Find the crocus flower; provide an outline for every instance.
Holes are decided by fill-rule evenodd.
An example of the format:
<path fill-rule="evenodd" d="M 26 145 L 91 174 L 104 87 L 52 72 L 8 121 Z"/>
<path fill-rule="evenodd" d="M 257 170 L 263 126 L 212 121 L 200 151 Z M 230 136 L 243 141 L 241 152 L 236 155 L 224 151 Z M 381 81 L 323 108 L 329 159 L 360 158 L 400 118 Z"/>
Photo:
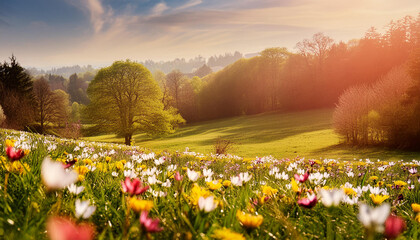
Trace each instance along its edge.
<path fill-rule="evenodd" d="M 322 189 L 320 190 L 321 200 L 325 207 L 336 206 L 338 206 L 345 195 L 344 191 L 342 189 L 338 189 L 328 190 Z"/>
<path fill-rule="evenodd" d="M 199 209 L 205 212 L 210 212 L 214 210 L 217 206 L 217 202 L 214 201 L 214 196 L 210 196 L 206 198 L 205 198 L 201 196 L 198 201 L 198 203 Z"/>
<path fill-rule="evenodd" d="M 405 220 L 400 217 L 393 215 L 391 215 L 386 219 L 385 224 L 385 236 L 390 239 L 394 239 L 398 237 L 406 228 Z"/>
<path fill-rule="evenodd" d="M 183 175 L 182 177 L 178 171 L 176 172 L 174 177 L 176 181 L 182 181 L 183 177 Z"/>
<path fill-rule="evenodd" d="M 136 178 L 131 181 L 130 178 L 126 177 L 125 181 L 122 182 L 122 184 L 123 192 L 127 192 L 128 193 L 132 196 L 141 194 L 145 192 L 149 189 L 149 186 L 147 186 L 143 187 L 142 182 L 138 179 Z"/>
<path fill-rule="evenodd" d="M 10 146 L 6 148 L 6 153 L 8 157 L 12 162 L 18 160 L 19 160 L 25 156 L 25 154 L 23 150 L 21 149 L 16 150 L 14 147 Z"/>
<path fill-rule="evenodd" d="M 80 201 L 80 199 L 77 199 L 75 203 L 75 214 L 76 218 L 81 218 L 86 219 L 90 217 L 95 211 L 96 210 L 96 206 L 92 205 L 90 205 L 90 200 Z"/>
<path fill-rule="evenodd" d="M 146 211 L 142 211 L 140 217 L 140 223 L 146 231 L 150 233 L 159 232 L 163 230 L 163 229 L 159 227 L 159 219 L 154 219 L 148 218 L 148 212 Z"/>
<path fill-rule="evenodd" d="M 94 229 L 91 225 L 85 224 L 78 225 L 70 219 L 61 217 L 50 217 L 47 223 L 47 232 L 51 240 L 72 240 L 76 239 L 81 240 L 90 240 L 94 238 Z"/>
<path fill-rule="evenodd" d="M 307 198 L 302 198 L 297 201 L 298 204 L 303 207 L 307 208 L 311 208 L 315 206 L 317 202 L 317 198 L 315 194 L 309 195 L 309 193 Z"/>
<path fill-rule="evenodd" d="M 72 193 L 76 195 L 80 194 L 84 189 L 84 186 L 79 186 L 78 188 L 75 184 L 71 184 L 71 185 L 67 187 L 70 193 Z"/>
<path fill-rule="evenodd" d="M 43 161 L 41 167 L 41 174 L 43 181 L 47 188 L 52 190 L 57 189 L 61 189 L 70 185 L 76 182 L 78 178 L 78 173 L 73 170 L 67 171 L 69 170 L 64 169 L 62 163 L 56 162 L 52 160 L 47 156 Z"/>
<path fill-rule="evenodd" d="M 303 175 L 295 174 L 294 177 L 296 180 L 302 183 L 306 181 L 307 180 L 309 176 L 309 172 L 308 171 Z"/>
<path fill-rule="evenodd" d="M 359 211 L 358 218 L 359 220 L 366 228 L 374 230 L 378 232 L 383 232 L 384 230 L 384 224 L 386 220 L 390 213 L 390 204 L 386 203 L 374 208 L 372 208 L 365 204 L 361 204 L 359 207 Z"/>
<path fill-rule="evenodd" d="M 187 169 L 187 174 L 188 178 L 192 181 L 197 181 L 197 180 L 199 177 L 199 173 L 189 169 Z"/>

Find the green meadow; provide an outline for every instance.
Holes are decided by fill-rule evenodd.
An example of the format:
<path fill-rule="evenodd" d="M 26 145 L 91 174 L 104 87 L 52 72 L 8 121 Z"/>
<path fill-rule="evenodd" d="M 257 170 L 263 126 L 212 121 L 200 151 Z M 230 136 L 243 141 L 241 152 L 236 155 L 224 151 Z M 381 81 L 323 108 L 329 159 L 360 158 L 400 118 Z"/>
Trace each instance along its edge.
<path fill-rule="evenodd" d="M 213 145 L 219 137 L 233 142 L 233 148 L 228 152 L 243 157 L 251 158 L 271 155 L 278 158 L 293 158 L 299 156 L 309 158 L 332 158 L 346 160 L 366 158 L 373 160 L 379 159 L 384 160 L 405 160 L 420 159 L 420 153 L 386 149 L 381 147 L 373 148 L 351 147 L 343 144 L 339 135 L 335 133 L 332 127 L 332 119 L 333 109 L 323 109 L 298 112 L 286 113 L 273 112 L 255 115 L 238 117 L 188 124 L 182 127 L 172 134 L 161 137 L 151 137 L 144 134 L 138 134 L 133 137 L 135 145 L 151 149 L 155 151 L 185 151 L 186 146 L 191 151 L 207 154 L 215 151 Z M 84 138 L 88 140 L 93 141 L 123 143 L 124 139 L 112 134 Z"/>

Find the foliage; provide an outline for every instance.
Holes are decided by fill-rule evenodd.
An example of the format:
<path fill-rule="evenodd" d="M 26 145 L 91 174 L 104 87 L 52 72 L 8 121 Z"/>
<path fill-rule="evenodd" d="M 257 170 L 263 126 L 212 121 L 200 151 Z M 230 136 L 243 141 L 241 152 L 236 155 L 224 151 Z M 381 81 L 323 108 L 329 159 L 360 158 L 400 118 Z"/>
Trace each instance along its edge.
<path fill-rule="evenodd" d="M 279 159 L 268 157 L 245 159 L 235 156 L 204 155 L 190 152 L 181 153 L 149 152 L 137 147 L 61 139 L 11 131 L 1 131 L 0 136 L 0 179 L 8 179 L 1 182 L 0 205 L 3 210 L 0 220 L 3 224 L 1 230 L 6 239 L 45 239 L 48 219 L 52 216 L 74 217 L 80 214 L 80 209 L 76 209 L 75 202 L 86 200 L 97 209 L 86 219 L 77 219 L 78 224 L 88 222 L 95 226 L 96 239 L 144 239 L 153 237 L 157 239 L 207 239 L 237 237 L 234 239 L 305 239 L 309 238 L 342 239 L 382 239 L 384 234 L 372 232 L 362 224 L 358 203 L 373 206 L 372 194 L 388 197 L 381 206 L 391 205 L 393 214 L 401 218 L 407 227 L 402 234 L 401 239 L 418 239 L 418 206 L 419 200 L 418 161 L 342 161 L 331 159 L 318 160 L 305 158 Z M 47 155 L 59 163 L 78 160 L 68 171 L 78 170 L 79 179 L 75 187 L 85 187 L 79 194 L 68 188 L 48 191 L 41 178 L 41 163 Z M 129 194 L 122 191 L 122 184 L 128 175 L 139 178 L 143 186 L 149 186 L 148 191 L 136 197 L 147 204 L 148 216 L 157 220 L 163 231 L 148 234 L 139 221 L 140 214 L 131 209 Z M 19 161 L 11 163 L 4 150 L 6 139 L 13 140 L 17 149 L 26 149 L 27 155 Z M 337 206 L 329 207 L 323 206 L 327 201 L 321 191 L 332 188 L 343 191 L 345 195 L 339 199 Z M 313 208 L 307 210 L 297 203 L 306 197 L 310 190 L 318 200 Z M 199 203 L 203 196 L 217 203 L 216 208 L 209 212 L 201 211 Z M 295 175 L 302 175 L 307 169 L 310 173 L 306 181 L 300 182 L 292 181 Z M 188 172 L 203 175 L 194 181 L 190 180 Z M 180 174 L 174 178 L 175 171 Z"/>
<path fill-rule="evenodd" d="M 222 137 L 218 137 L 215 142 L 213 146 L 214 146 L 214 153 L 220 155 L 227 155 L 229 150 L 230 151 L 233 147 L 233 143 L 231 140 L 220 138 Z"/>
<path fill-rule="evenodd" d="M 105 131 L 111 132 L 115 132 L 125 137 L 125 143 L 129 145 L 131 142 L 131 138 L 134 133 L 140 131 L 152 134 L 160 134 L 174 131 L 174 129 L 181 120 L 179 116 L 163 109 L 163 105 L 161 101 L 162 94 L 157 84 L 152 78 L 151 74 L 145 67 L 140 64 L 128 61 L 118 61 L 109 67 L 103 68 L 98 72 L 94 79 L 90 84 L 87 91 L 91 102 L 87 107 L 86 111 L 93 123 Z"/>

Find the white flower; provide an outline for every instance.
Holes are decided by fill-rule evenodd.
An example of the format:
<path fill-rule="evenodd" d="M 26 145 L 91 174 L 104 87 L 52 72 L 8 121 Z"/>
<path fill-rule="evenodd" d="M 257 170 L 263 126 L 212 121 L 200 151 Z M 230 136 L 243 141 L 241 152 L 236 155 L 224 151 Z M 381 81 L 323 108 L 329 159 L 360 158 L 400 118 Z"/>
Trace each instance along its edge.
<path fill-rule="evenodd" d="M 277 167 L 273 167 L 269 172 L 269 175 L 273 175 L 279 172 L 279 169 Z"/>
<path fill-rule="evenodd" d="M 189 169 L 187 169 L 187 174 L 188 178 L 192 181 L 197 181 L 197 180 L 199 177 L 199 173 Z"/>
<path fill-rule="evenodd" d="M 119 174 L 118 173 L 114 171 L 114 172 L 111 173 L 113 177 L 118 177 Z"/>
<path fill-rule="evenodd" d="M 132 170 L 125 170 L 124 173 L 124 177 L 136 178 L 137 176 L 137 174 Z"/>
<path fill-rule="evenodd" d="M 167 169 L 167 170 L 171 172 L 176 170 L 177 169 L 177 165 L 174 165 L 172 164 L 168 166 Z"/>
<path fill-rule="evenodd" d="M 213 173 L 212 169 L 203 169 L 203 176 L 207 177 L 211 177 L 213 174 Z"/>
<path fill-rule="evenodd" d="M 75 184 L 71 184 L 71 185 L 67 187 L 70 193 L 76 194 L 77 195 L 83 191 L 84 190 L 84 186 L 77 187 Z"/>
<path fill-rule="evenodd" d="M 161 183 L 159 182 L 161 181 L 157 180 L 156 175 L 151 175 L 153 176 L 149 176 L 148 179 L 148 183 L 151 185 L 153 185 L 157 183 Z"/>
<path fill-rule="evenodd" d="M 206 198 L 205 198 L 201 196 L 198 201 L 198 203 L 199 209 L 205 212 L 210 212 L 214 210 L 217 206 L 217 204 L 218 203 L 214 202 L 214 196 L 210 196 Z"/>
<path fill-rule="evenodd" d="M 280 173 L 276 173 L 275 175 L 275 178 L 278 179 L 288 180 L 289 178 L 289 176 L 284 172 Z"/>
<path fill-rule="evenodd" d="M 167 188 L 171 187 L 171 182 L 168 178 L 166 181 L 167 182 L 162 183 L 163 188 L 164 187 L 169 187 Z"/>
<path fill-rule="evenodd" d="M 241 181 L 246 182 L 247 182 L 253 177 L 247 172 L 243 173 L 240 173 L 239 176 L 241 180 Z"/>
<path fill-rule="evenodd" d="M 358 204 L 358 197 L 356 197 L 350 198 L 349 196 L 345 195 L 342 200 L 342 202 L 352 205 L 356 204 L 357 202 Z"/>
<path fill-rule="evenodd" d="M 325 207 L 336 206 L 338 206 L 345 195 L 344 191 L 342 189 L 338 189 L 328 190 L 322 189 L 320 190 L 321 200 Z"/>
<path fill-rule="evenodd" d="M 409 171 L 410 174 L 414 174 L 417 173 L 417 168 L 410 168 Z"/>
<path fill-rule="evenodd" d="M 213 181 L 212 177 L 210 176 L 205 178 L 205 182 L 209 182 Z"/>
<path fill-rule="evenodd" d="M 384 231 L 384 224 L 386 220 L 390 213 L 390 205 L 389 203 L 385 203 L 376 208 L 372 208 L 369 206 L 365 204 L 360 204 L 359 209 L 358 219 L 366 228 L 374 230 L 380 233 Z"/>
<path fill-rule="evenodd" d="M 83 217 L 81 218 L 85 219 L 89 218 L 95 211 L 97 206 L 91 205 L 89 200 L 84 201 L 80 201 L 80 199 L 77 199 L 75 203 L 75 214 L 76 218 L 78 218 Z"/>
<path fill-rule="evenodd" d="M 154 161 L 155 163 L 155 165 L 160 165 L 164 163 L 165 162 L 165 158 L 163 157 L 160 158 Z"/>
<path fill-rule="evenodd" d="M 354 177 L 354 173 L 353 172 L 349 172 L 347 173 L 348 177 Z"/>
<path fill-rule="evenodd" d="M 56 162 L 52 160 L 47 156 L 43 161 L 41 167 L 41 174 L 44 184 L 50 189 L 61 189 L 70 185 L 76 182 L 78 178 L 78 173 L 73 170 L 65 170 L 62 163 Z"/>
<path fill-rule="evenodd" d="M 242 186 L 242 181 L 240 177 L 238 176 L 232 176 L 230 180 L 231 180 L 231 183 L 235 186 Z"/>

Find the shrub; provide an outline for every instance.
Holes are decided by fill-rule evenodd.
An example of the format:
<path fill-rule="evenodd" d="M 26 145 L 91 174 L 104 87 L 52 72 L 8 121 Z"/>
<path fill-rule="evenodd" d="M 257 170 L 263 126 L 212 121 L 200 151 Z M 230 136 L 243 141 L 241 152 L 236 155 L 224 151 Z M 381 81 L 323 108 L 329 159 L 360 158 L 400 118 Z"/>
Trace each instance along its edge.
<path fill-rule="evenodd" d="M 233 142 L 229 140 L 218 137 L 214 145 L 214 152 L 219 155 L 226 155 L 228 151 L 230 151 L 233 147 Z"/>

